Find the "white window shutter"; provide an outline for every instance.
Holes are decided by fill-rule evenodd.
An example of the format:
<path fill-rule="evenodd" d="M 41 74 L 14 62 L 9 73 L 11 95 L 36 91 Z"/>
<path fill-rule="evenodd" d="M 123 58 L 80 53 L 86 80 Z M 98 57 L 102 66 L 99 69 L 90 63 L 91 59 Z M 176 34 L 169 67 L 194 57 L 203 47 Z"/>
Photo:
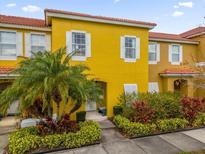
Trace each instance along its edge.
<path fill-rule="evenodd" d="M 22 32 L 17 32 L 16 35 L 16 46 L 17 52 L 17 56 L 23 56 L 23 47 L 22 36 Z"/>
<path fill-rule="evenodd" d="M 91 34 L 90 33 L 86 33 L 86 57 L 91 57 Z"/>
<path fill-rule="evenodd" d="M 184 62 L 183 61 L 183 46 L 180 46 L 180 63 Z"/>
<path fill-rule="evenodd" d="M 150 93 L 157 92 L 158 94 L 159 90 L 158 82 L 149 82 L 148 85 L 148 92 Z"/>
<path fill-rule="evenodd" d="M 120 38 L 120 58 L 124 59 L 125 57 L 125 39 L 122 35 Z"/>
<path fill-rule="evenodd" d="M 47 34 L 48 35 L 45 35 L 46 50 L 48 51 L 51 51 L 51 36 Z"/>
<path fill-rule="evenodd" d="M 31 34 L 29 33 L 25 33 L 25 56 L 27 57 L 31 57 Z"/>
<path fill-rule="evenodd" d="M 133 93 L 133 92 L 137 94 L 138 92 L 138 88 L 137 84 L 124 84 L 124 92 L 127 93 Z"/>
<path fill-rule="evenodd" d="M 169 62 L 172 62 L 172 45 L 169 45 L 168 58 Z"/>
<path fill-rule="evenodd" d="M 137 37 L 136 40 L 136 59 L 140 59 L 140 38 Z"/>
<path fill-rule="evenodd" d="M 66 47 L 67 53 L 69 53 L 73 52 L 72 49 L 72 32 L 68 31 L 66 33 Z"/>
<path fill-rule="evenodd" d="M 160 44 L 157 43 L 157 62 L 160 62 Z"/>

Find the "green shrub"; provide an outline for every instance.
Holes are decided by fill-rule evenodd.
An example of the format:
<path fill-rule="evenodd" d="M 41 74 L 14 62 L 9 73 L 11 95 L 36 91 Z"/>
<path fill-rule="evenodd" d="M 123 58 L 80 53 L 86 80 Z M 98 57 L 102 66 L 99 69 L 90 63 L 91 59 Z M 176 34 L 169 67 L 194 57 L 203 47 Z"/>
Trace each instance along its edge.
<path fill-rule="evenodd" d="M 119 115 L 117 116 L 115 116 L 113 120 L 114 120 L 114 122 L 117 126 L 119 128 L 125 133 L 130 136 L 139 136 L 151 134 L 155 132 L 156 130 L 156 125 L 152 124 L 144 124 L 135 122 L 131 122 L 126 118 Z"/>
<path fill-rule="evenodd" d="M 180 103 L 181 97 L 179 93 L 175 93 L 167 92 L 165 93 L 143 93 L 139 94 L 139 100 L 147 102 L 155 111 L 155 118 L 156 120 L 161 119 L 173 118 L 177 118 L 181 117 L 181 110 Z"/>
<path fill-rule="evenodd" d="M 161 120 L 157 121 L 157 125 L 160 131 L 165 132 L 171 131 L 175 130 L 179 128 L 184 128 L 190 123 L 185 119 L 175 118 L 173 119 L 169 119 Z"/>
<path fill-rule="evenodd" d="M 93 143 L 101 138 L 101 130 L 99 127 L 98 123 L 90 121 L 86 121 L 79 124 L 80 125 L 80 129 L 78 132 L 74 133 L 55 134 L 51 135 L 42 136 L 38 136 L 37 128 L 33 127 L 21 129 L 13 133 L 9 136 L 9 153 L 14 154 L 23 154 L 30 151 L 34 149 L 43 148 L 47 148 L 51 149 L 59 147 L 63 147 L 72 148 L 79 147 L 86 144 L 90 144 Z"/>
<path fill-rule="evenodd" d="M 193 123 L 193 126 L 196 127 L 204 126 L 205 124 L 205 113 L 201 113 L 201 114 L 197 116 Z"/>

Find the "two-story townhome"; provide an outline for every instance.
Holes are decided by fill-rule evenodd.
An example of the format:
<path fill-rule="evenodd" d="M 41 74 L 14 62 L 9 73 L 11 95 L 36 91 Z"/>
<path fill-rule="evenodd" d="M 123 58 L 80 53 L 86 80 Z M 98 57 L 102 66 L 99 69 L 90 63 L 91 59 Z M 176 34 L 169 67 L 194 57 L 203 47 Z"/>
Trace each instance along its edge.
<path fill-rule="evenodd" d="M 72 58 L 72 64 L 86 64 L 90 69 L 89 73 L 103 89 L 103 97 L 107 111 L 109 117 L 113 115 L 113 106 L 117 104 L 118 96 L 124 92 L 153 92 L 180 91 L 185 95 L 193 96 L 199 94 L 194 91 L 193 76 L 197 72 L 186 65 L 186 61 L 191 61 L 193 56 L 200 57 L 199 52 L 203 53 L 205 40 L 201 35 L 193 38 L 189 38 L 182 34 L 180 35 L 148 32 L 157 25 L 153 23 L 132 20 L 90 15 L 86 14 L 63 11 L 57 10 L 45 9 L 45 20 L 27 18 L 10 16 L 0 15 L 0 90 L 5 89 L 18 74 L 10 74 L 10 72 L 23 58 L 31 56 L 31 51 L 35 52 L 41 50 L 48 50 L 52 52 L 61 47 L 67 47 L 67 52 L 78 51 Z M 79 110 L 94 111 L 97 109 L 96 102 L 88 102 Z M 15 112 L 17 103 L 9 109 L 9 113 Z M 61 108 L 69 109 L 69 106 L 61 106 Z"/>

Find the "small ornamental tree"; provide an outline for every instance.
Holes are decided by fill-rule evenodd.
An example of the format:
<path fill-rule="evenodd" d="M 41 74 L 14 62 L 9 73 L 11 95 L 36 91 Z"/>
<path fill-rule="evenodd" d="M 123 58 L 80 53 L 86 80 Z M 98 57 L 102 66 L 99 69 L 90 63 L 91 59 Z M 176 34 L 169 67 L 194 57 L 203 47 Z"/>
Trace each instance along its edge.
<path fill-rule="evenodd" d="M 132 106 L 133 108 L 133 113 L 131 117 L 130 116 L 131 121 L 144 123 L 148 123 L 152 121 L 154 117 L 155 112 L 154 109 L 153 109 L 146 103 L 142 101 L 137 101 L 135 102 L 134 102 Z"/>
<path fill-rule="evenodd" d="M 184 116 L 188 121 L 193 122 L 196 117 L 197 116 L 202 112 L 204 112 L 205 111 L 204 108 L 205 110 L 204 105 L 204 99 L 196 98 L 187 97 L 183 97 L 181 101 L 182 107 L 182 112 Z"/>

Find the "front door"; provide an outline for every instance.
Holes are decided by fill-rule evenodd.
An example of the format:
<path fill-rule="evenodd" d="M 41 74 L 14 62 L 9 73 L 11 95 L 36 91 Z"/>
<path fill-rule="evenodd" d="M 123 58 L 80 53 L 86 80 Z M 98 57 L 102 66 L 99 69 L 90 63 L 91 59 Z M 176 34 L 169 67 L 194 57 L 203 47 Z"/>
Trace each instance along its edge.
<path fill-rule="evenodd" d="M 86 111 L 96 111 L 96 102 L 94 101 L 87 101 L 86 106 Z"/>

